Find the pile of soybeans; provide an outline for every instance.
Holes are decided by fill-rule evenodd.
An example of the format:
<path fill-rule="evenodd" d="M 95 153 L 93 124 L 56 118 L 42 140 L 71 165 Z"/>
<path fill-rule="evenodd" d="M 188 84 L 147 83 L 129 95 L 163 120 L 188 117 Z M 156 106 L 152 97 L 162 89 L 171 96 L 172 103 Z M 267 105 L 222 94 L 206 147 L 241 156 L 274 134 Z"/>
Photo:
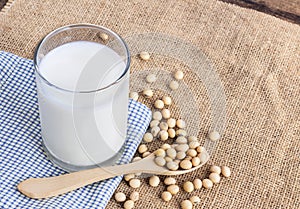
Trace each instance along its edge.
<path fill-rule="evenodd" d="M 149 126 L 149 130 L 145 134 L 143 138 L 143 142 L 138 148 L 138 153 L 142 156 L 133 158 L 133 162 L 137 161 L 150 155 L 147 144 L 157 140 L 166 141 L 172 138 L 173 144 L 164 143 L 159 149 L 154 151 L 155 159 L 155 163 L 160 166 L 164 166 L 170 170 L 175 171 L 179 169 L 186 170 L 196 167 L 207 161 L 208 155 L 205 149 L 200 143 L 196 136 L 189 136 L 185 129 L 186 125 L 185 121 L 179 118 L 178 119 L 171 117 L 171 112 L 169 108 L 173 101 L 169 95 L 164 95 L 163 97 L 154 101 L 153 105 L 155 109 L 152 115 L 152 120 Z M 180 192 L 192 193 L 195 190 L 199 190 L 203 188 L 210 189 L 216 184 L 220 183 L 222 176 L 228 178 L 231 174 L 230 168 L 226 166 L 211 165 L 210 169 L 210 173 L 208 177 L 204 179 L 196 178 L 191 181 L 186 181 L 180 187 L 177 183 L 176 179 L 172 177 L 165 178 L 163 182 L 166 187 L 166 191 L 162 192 L 160 198 L 164 201 L 168 202 L 176 195 Z M 140 196 L 137 191 L 133 191 L 128 198 L 123 192 L 117 191 L 114 196 L 116 201 L 123 204 L 124 209 L 130 209 L 134 208 L 135 202 L 140 201 Z M 181 201 L 180 205 L 182 209 L 191 209 L 202 201 L 198 196 L 192 195 L 188 199 Z M 133 190 L 141 187 L 141 182 L 138 178 L 141 174 L 128 174 L 123 177 Z M 179 70 L 173 74 L 174 79 L 168 85 L 172 91 L 176 91 L 179 87 L 179 83 L 184 77 L 184 73 Z M 152 98 L 154 94 L 153 89 L 145 89 L 139 94 L 138 92 L 131 92 L 129 96 L 134 100 L 138 100 L 141 93 L 146 98 Z M 156 187 L 162 182 L 159 176 L 154 175 L 149 178 L 149 186 Z M 207 134 L 210 141 L 216 141 L 221 138 L 220 134 L 215 130 Z M 152 74 L 148 74 L 145 79 L 147 83 L 153 83 L 157 80 L 156 75 Z M 148 52 L 140 52 L 140 59 L 147 62 L 151 57 Z"/>

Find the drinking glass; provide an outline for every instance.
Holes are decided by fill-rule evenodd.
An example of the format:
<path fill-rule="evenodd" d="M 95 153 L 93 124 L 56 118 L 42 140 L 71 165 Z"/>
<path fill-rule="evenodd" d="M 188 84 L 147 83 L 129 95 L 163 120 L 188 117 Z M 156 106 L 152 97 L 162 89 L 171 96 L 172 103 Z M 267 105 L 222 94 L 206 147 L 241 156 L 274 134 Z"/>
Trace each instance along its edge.
<path fill-rule="evenodd" d="M 126 44 L 122 38 L 117 34 L 109 29 L 100 26 L 88 24 L 76 24 L 62 27 L 55 30 L 44 37 L 36 48 L 34 59 L 35 71 L 41 127 L 42 142 L 45 152 L 50 160 L 59 167 L 67 171 L 74 171 L 96 167 L 96 166 L 111 165 L 115 164 L 122 154 L 126 136 L 129 82 L 130 55 Z M 72 76 L 77 73 L 68 72 L 64 72 L 64 66 L 58 65 L 61 73 L 55 73 L 50 80 L 47 76 L 50 72 L 45 73 L 40 65 L 50 52 L 55 55 L 57 48 L 70 43 L 79 41 L 96 43 L 109 48 L 119 58 L 113 62 L 109 62 L 110 54 L 100 49 L 95 55 L 89 58 L 83 68 L 74 88 L 68 89 L 61 85 L 57 84 L 55 79 L 60 80 L 63 75 Z M 108 82 L 108 78 L 111 73 L 118 76 L 116 80 Z M 67 59 L 69 55 L 63 57 L 57 57 L 58 64 L 62 60 Z M 76 49 L 70 50 L 70 54 L 76 50 L 87 50 L 78 46 Z M 99 68 L 99 72 L 95 71 L 95 62 Z"/>

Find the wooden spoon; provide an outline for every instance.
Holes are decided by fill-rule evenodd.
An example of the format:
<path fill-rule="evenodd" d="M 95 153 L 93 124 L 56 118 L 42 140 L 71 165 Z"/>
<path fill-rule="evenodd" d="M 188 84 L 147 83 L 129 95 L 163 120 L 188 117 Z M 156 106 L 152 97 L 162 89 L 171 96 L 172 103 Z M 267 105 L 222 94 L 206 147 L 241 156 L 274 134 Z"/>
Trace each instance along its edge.
<path fill-rule="evenodd" d="M 206 151 L 206 160 L 199 165 L 188 170 L 183 170 L 171 171 L 164 167 L 161 167 L 155 164 L 154 159 L 155 158 L 154 154 L 151 154 L 147 157 L 139 161 L 127 164 L 105 167 L 101 168 L 101 167 L 92 169 L 75 172 L 53 177 L 43 178 L 30 178 L 18 184 L 18 190 L 25 195 L 31 198 L 37 199 L 51 197 L 66 193 L 90 184 L 103 180 L 117 176 L 125 174 L 136 173 L 144 173 L 160 175 L 178 175 L 190 172 L 195 170 L 201 167 L 208 161 L 209 157 L 208 153 Z"/>

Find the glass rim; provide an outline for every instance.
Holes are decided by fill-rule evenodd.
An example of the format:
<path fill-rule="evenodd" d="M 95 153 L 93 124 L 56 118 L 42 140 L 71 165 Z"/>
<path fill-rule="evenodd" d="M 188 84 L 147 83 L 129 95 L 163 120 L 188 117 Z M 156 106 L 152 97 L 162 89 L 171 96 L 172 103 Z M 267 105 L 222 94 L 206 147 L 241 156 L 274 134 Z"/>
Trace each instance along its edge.
<path fill-rule="evenodd" d="M 126 43 L 118 34 L 111 30 L 105 27 L 93 24 L 79 23 L 81 24 L 72 24 L 63 26 L 56 29 L 52 31 L 42 38 L 42 39 L 37 46 L 34 52 L 34 57 L 33 62 L 35 71 L 38 75 L 46 84 L 59 90 L 71 93 L 93 93 L 97 92 L 102 91 L 109 88 L 110 87 L 115 85 L 125 78 L 125 76 L 129 70 L 130 66 L 130 55 L 128 47 Z M 123 72 L 118 79 L 111 83 L 106 86 L 92 90 L 71 90 L 60 87 L 54 84 L 49 81 L 40 73 L 39 68 L 37 61 L 37 57 L 40 49 L 43 44 L 50 38 L 54 35 L 60 32 L 71 29 L 73 28 L 87 28 L 100 29 L 108 32 L 114 35 L 115 37 L 122 45 L 124 47 L 127 58 L 126 60 L 127 62 L 125 68 Z"/>

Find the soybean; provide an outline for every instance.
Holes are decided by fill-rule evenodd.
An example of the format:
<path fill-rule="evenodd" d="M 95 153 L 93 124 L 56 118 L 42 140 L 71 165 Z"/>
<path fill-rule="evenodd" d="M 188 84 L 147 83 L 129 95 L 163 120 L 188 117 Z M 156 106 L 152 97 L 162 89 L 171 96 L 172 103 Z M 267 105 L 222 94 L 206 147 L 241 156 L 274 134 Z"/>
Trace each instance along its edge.
<path fill-rule="evenodd" d="M 153 126 L 155 127 L 152 127 L 150 131 L 153 136 L 153 137 L 157 137 L 160 131 L 160 128 L 157 126 Z"/>
<path fill-rule="evenodd" d="M 161 196 L 162 199 L 167 202 L 171 200 L 172 198 L 172 194 L 168 191 L 164 191 Z"/>
<path fill-rule="evenodd" d="M 174 162 L 179 165 L 179 163 L 182 161 L 178 159 L 174 159 Z"/>
<path fill-rule="evenodd" d="M 219 174 L 215 173 L 211 173 L 209 176 L 209 178 L 214 184 L 218 184 L 220 182 L 221 178 Z"/>
<path fill-rule="evenodd" d="M 173 160 L 173 159 L 167 156 L 163 159 L 165 159 L 166 163 L 174 161 Z"/>
<path fill-rule="evenodd" d="M 163 109 L 164 105 L 163 101 L 161 100 L 156 100 L 154 104 L 154 107 L 158 109 Z"/>
<path fill-rule="evenodd" d="M 167 123 L 169 127 L 170 128 L 174 128 L 176 125 L 176 120 L 173 118 L 169 118 L 167 121 Z"/>
<path fill-rule="evenodd" d="M 135 162 L 141 160 L 143 158 L 136 156 L 138 157 L 134 157 L 132 160 L 132 162 Z"/>
<path fill-rule="evenodd" d="M 156 120 L 160 121 L 162 118 L 162 116 L 161 112 L 157 111 L 155 111 L 154 113 L 153 111 L 152 117 L 155 121 Z"/>
<path fill-rule="evenodd" d="M 129 97 L 134 100 L 137 101 L 139 97 L 139 94 L 136 92 L 130 92 Z"/>
<path fill-rule="evenodd" d="M 183 151 L 181 152 L 186 152 L 189 148 L 190 147 L 186 144 L 181 144 L 175 147 L 175 148 L 178 152 Z"/>
<path fill-rule="evenodd" d="M 178 170 L 179 167 L 177 163 L 173 161 L 171 161 L 167 163 L 167 168 L 170 170 L 174 171 Z"/>
<path fill-rule="evenodd" d="M 165 201 L 167 202 L 171 200 L 172 198 L 172 194 L 170 192 L 166 191 L 165 191 L 161 194 L 161 198 Z"/>
<path fill-rule="evenodd" d="M 190 160 L 182 160 L 180 163 L 180 167 L 185 170 L 187 170 L 192 168 L 192 164 Z"/>
<path fill-rule="evenodd" d="M 152 90 L 150 89 L 145 89 L 145 91 L 144 89 L 142 93 L 145 97 L 150 98 L 154 95 L 152 94 L 154 94 Z"/>
<path fill-rule="evenodd" d="M 200 153 L 204 152 L 205 150 L 206 149 L 202 146 L 198 146 L 196 149 L 197 152 Z"/>
<path fill-rule="evenodd" d="M 222 166 L 221 168 L 221 172 L 223 176 L 228 178 L 231 174 L 230 168 L 227 166 Z"/>
<path fill-rule="evenodd" d="M 179 136 L 186 136 L 187 134 L 187 132 L 186 131 L 182 129 L 178 129 L 176 132 L 176 135 Z"/>
<path fill-rule="evenodd" d="M 191 201 L 189 200 L 185 200 L 181 202 L 181 208 L 184 209 L 192 209 L 193 207 L 193 205 Z"/>
<path fill-rule="evenodd" d="M 200 143 L 197 141 L 191 141 L 193 142 L 189 142 L 189 146 L 191 149 L 195 149 L 200 146 Z"/>
<path fill-rule="evenodd" d="M 187 143 L 187 139 L 185 137 L 181 136 L 177 137 L 177 138 L 175 142 L 178 144 L 186 144 Z"/>
<path fill-rule="evenodd" d="M 139 188 L 141 184 L 140 180 L 138 179 L 134 179 L 136 178 L 132 179 L 129 181 L 129 185 L 133 188 Z"/>
<path fill-rule="evenodd" d="M 138 149 L 138 151 L 141 155 L 142 154 L 148 150 L 147 146 L 145 144 L 141 144 Z"/>
<path fill-rule="evenodd" d="M 155 187 L 157 187 L 159 185 L 160 181 L 159 177 L 157 176 L 151 176 L 149 180 L 149 182 L 150 186 Z"/>
<path fill-rule="evenodd" d="M 167 191 L 169 191 L 172 195 L 176 195 L 179 191 L 180 189 L 178 185 L 170 185 L 167 187 Z"/>
<path fill-rule="evenodd" d="M 172 104 L 172 100 L 171 97 L 167 96 L 163 96 L 162 101 L 163 101 L 165 105 L 171 105 Z"/>
<path fill-rule="evenodd" d="M 155 156 L 160 157 L 165 157 L 166 155 L 166 154 L 165 150 L 164 150 L 160 148 L 161 149 L 158 149 L 154 152 Z"/>
<path fill-rule="evenodd" d="M 99 37 L 104 41 L 108 40 L 109 36 L 105 33 L 101 33 L 100 32 Z"/>
<path fill-rule="evenodd" d="M 157 79 L 155 74 L 149 74 L 148 76 L 147 74 L 146 80 L 148 83 L 152 83 L 156 81 Z"/>
<path fill-rule="evenodd" d="M 197 178 L 193 180 L 193 184 L 195 189 L 201 189 L 202 187 L 202 183 L 201 179 Z"/>
<path fill-rule="evenodd" d="M 167 185 L 171 185 L 176 184 L 176 179 L 172 177 L 168 177 L 164 180 L 164 184 Z"/>
<path fill-rule="evenodd" d="M 170 110 L 168 109 L 162 109 L 161 114 L 162 112 L 162 117 L 165 119 L 169 119 L 171 115 Z"/>
<path fill-rule="evenodd" d="M 132 200 L 127 200 L 124 204 L 124 209 L 133 209 L 134 207 L 134 201 Z"/>
<path fill-rule="evenodd" d="M 142 156 L 144 158 L 150 155 L 152 153 L 148 151 L 147 151 L 143 153 Z"/>
<path fill-rule="evenodd" d="M 177 127 L 181 129 L 185 128 L 186 126 L 186 124 L 184 120 L 180 119 L 179 118 L 176 122 Z"/>
<path fill-rule="evenodd" d="M 160 140 L 165 141 L 168 139 L 168 132 L 165 130 L 163 130 L 159 132 L 159 134 Z"/>
<path fill-rule="evenodd" d="M 173 148 L 171 148 L 166 151 L 166 152 L 169 157 L 173 159 L 177 158 L 176 157 L 176 153 L 177 154 L 175 149 Z"/>
<path fill-rule="evenodd" d="M 210 132 L 208 136 L 211 141 L 215 141 L 219 140 L 221 136 L 220 135 L 217 131 L 213 130 L 215 131 Z"/>
<path fill-rule="evenodd" d="M 174 138 L 176 135 L 176 134 L 175 130 L 171 128 L 172 129 L 168 129 L 168 133 L 170 138 Z"/>
<path fill-rule="evenodd" d="M 161 130 L 163 130 L 167 131 L 168 130 L 168 126 L 166 122 L 160 122 L 159 126 Z"/>
<path fill-rule="evenodd" d="M 176 81 L 172 81 L 169 83 L 169 87 L 172 89 L 170 90 L 177 90 L 179 87 L 179 83 Z"/>
<path fill-rule="evenodd" d="M 183 188 L 185 191 L 190 193 L 190 192 L 194 191 L 194 186 L 192 182 L 188 181 L 186 182 L 184 182 L 183 187 Z"/>
<path fill-rule="evenodd" d="M 187 155 L 193 157 L 197 156 L 198 153 L 197 152 L 195 149 L 189 149 L 186 153 Z"/>
<path fill-rule="evenodd" d="M 206 152 L 202 152 L 197 156 L 199 157 L 201 162 L 203 163 L 207 161 L 208 156 L 207 156 Z"/>
<path fill-rule="evenodd" d="M 213 182 L 209 179 L 203 179 L 202 181 L 203 187 L 207 189 L 211 189 L 213 186 Z"/>
<path fill-rule="evenodd" d="M 163 166 L 166 164 L 166 160 L 162 157 L 156 157 L 155 159 L 155 163 L 160 166 L 162 167 Z"/>
<path fill-rule="evenodd" d="M 210 167 L 210 172 L 214 173 L 221 174 L 221 168 L 218 166 L 214 165 Z"/>
<path fill-rule="evenodd" d="M 125 194 L 121 192 L 117 192 L 114 197 L 116 198 L 114 199 L 118 202 L 124 202 L 126 199 L 126 195 Z"/>
<path fill-rule="evenodd" d="M 134 178 L 135 178 L 135 174 L 126 174 L 125 176 L 124 174 L 124 179 L 125 181 L 129 181 Z"/>
<path fill-rule="evenodd" d="M 165 143 L 167 144 L 163 144 L 161 147 L 162 149 L 166 150 L 172 147 L 170 146 L 172 145 Z"/>
<path fill-rule="evenodd" d="M 142 60 L 146 61 L 150 59 L 150 54 L 148 52 L 144 51 L 142 51 L 142 53 L 141 51 L 139 55 Z"/>
<path fill-rule="evenodd" d="M 150 123 L 150 128 L 154 127 L 155 126 L 159 126 L 160 121 L 158 120 L 152 120 Z"/>
<path fill-rule="evenodd" d="M 182 80 L 184 76 L 184 73 L 180 70 L 179 70 L 175 72 L 174 77 L 176 80 Z"/>
<path fill-rule="evenodd" d="M 195 167 L 199 165 L 200 165 L 201 162 L 199 157 L 193 157 L 192 160 L 192 165 Z"/>
<path fill-rule="evenodd" d="M 145 133 L 145 135 L 143 137 L 143 141 L 147 143 L 154 141 L 153 140 L 153 135 L 150 133 Z"/>
<path fill-rule="evenodd" d="M 177 159 L 181 160 L 185 158 L 186 156 L 185 152 L 177 152 L 176 157 Z"/>
<path fill-rule="evenodd" d="M 139 193 L 136 191 L 132 192 L 130 195 L 130 199 L 135 202 L 136 201 L 140 200 L 139 199 Z"/>
<path fill-rule="evenodd" d="M 188 138 L 188 142 L 191 142 L 198 141 L 197 137 L 195 136 L 189 136 Z"/>
<path fill-rule="evenodd" d="M 191 198 L 190 196 L 190 201 L 195 205 L 200 203 L 200 198 L 197 196 L 192 196 Z"/>

